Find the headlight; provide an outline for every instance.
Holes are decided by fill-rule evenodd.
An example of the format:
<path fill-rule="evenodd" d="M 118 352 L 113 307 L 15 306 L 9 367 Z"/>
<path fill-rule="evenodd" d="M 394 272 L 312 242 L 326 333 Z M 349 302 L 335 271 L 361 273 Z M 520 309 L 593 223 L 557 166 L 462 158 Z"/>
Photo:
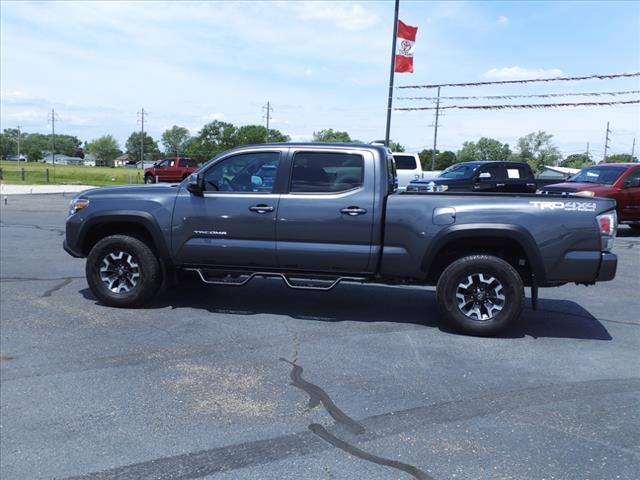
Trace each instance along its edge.
<path fill-rule="evenodd" d="M 595 192 L 591 191 L 578 191 L 580 192 L 576 192 L 574 195 L 578 196 L 589 197 L 595 197 Z"/>
<path fill-rule="evenodd" d="M 70 216 L 76 213 L 80 210 L 86 208 L 89 204 L 89 199 L 83 198 L 75 198 L 71 200 L 69 208 L 69 216 Z"/>

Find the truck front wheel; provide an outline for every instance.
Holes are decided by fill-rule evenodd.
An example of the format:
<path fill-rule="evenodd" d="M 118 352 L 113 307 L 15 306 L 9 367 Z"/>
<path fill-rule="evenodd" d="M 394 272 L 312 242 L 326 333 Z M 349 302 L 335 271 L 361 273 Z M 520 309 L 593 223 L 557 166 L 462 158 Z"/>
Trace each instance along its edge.
<path fill-rule="evenodd" d="M 162 280 L 162 272 L 158 259 L 146 243 L 136 238 L 125 235 L 112 235 L 104 238 L 97 242 L 88 255 L 86 265 L 86 278 L 92 293 L 104 304 L 115 307 L 133 307 L 141 305 L 150 300 L 159 290 Z"/>
<path fill-rule="evenodd" d="M 455 261 L 445 269 L 438 281 L 436 294 L 439 308 L 449 322 L 458 330 L 467 334 L 483 336 L 495 335 L 505 329 L 519 317 L 524 303 L 524 289 L 522 280 L 519 274 L 508 262 L 491 255 L 479 254 L 464 257 Z"/>

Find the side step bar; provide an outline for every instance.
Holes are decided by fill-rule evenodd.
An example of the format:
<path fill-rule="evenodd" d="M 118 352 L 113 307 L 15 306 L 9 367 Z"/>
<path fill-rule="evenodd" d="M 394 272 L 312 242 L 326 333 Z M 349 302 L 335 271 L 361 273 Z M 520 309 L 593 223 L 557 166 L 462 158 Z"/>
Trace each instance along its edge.
<path fill-rule="evenodd" d="M 243 286 L 256 277 L 271 278 L 275 277 L 282 279 L 287 287 L 298 290 L 328 291 L 333 289 L 339 284 L 344 281 L 361 283 L 366 281 L 367 279 L 363 277 L 332 277 L 300 275 L 292 275 L 288 276 L 282 273 L 270 272 L 255 272 L 249 273 L 222 271 L 213 271 L 219 274 L 227 274 L 219 279 L 207 278 L 204 273 L 204 269 L 192 268 L 186 268 L 185 271 L 193 271 L 197 273 L 202 281 L 207 284 L 234 286 Z M 322 285 L 313 285 L 314 282 L 324 284 Z"/>

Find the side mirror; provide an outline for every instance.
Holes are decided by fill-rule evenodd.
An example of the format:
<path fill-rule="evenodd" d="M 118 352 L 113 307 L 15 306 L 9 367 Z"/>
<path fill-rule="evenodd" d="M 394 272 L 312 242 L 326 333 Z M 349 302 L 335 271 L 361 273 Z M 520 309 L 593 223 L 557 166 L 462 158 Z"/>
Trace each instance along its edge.
<path fill-rule="evenodd" d="M 204 191 L 204 178 L 202 174 L 195 174 L 195 173 L 188 176 L 187 183 L 186 187 L 189 192 L 197 196 L 202 196 Z"/>
<path fill-rule="evenodd" d="M 488 172 L 484 172 L 480 173 L 479 177 L 478 177 L 480 180 L 491 179 L 491 174 Z"/>

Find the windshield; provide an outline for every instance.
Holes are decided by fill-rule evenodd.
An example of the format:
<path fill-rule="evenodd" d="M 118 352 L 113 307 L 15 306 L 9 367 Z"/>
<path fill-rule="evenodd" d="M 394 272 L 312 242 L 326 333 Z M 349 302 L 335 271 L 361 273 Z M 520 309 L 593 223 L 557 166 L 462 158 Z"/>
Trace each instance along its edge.
<path fill-rule="evenodd" d="M 590 183 L 611 185 L 623 174 L 626 169 L 623 167 L 591 167 L 582 170 L 574 176 L 569 179 L 568 182 L 583 183 Z"/>
<path fill-rule="evenodd" d="M 461 178 L 469 178 L 478 167 L 474 165 L 457 164 L 448 168 L 441 173 L 437 178 L 448 178 L 452 179 Z"/>

